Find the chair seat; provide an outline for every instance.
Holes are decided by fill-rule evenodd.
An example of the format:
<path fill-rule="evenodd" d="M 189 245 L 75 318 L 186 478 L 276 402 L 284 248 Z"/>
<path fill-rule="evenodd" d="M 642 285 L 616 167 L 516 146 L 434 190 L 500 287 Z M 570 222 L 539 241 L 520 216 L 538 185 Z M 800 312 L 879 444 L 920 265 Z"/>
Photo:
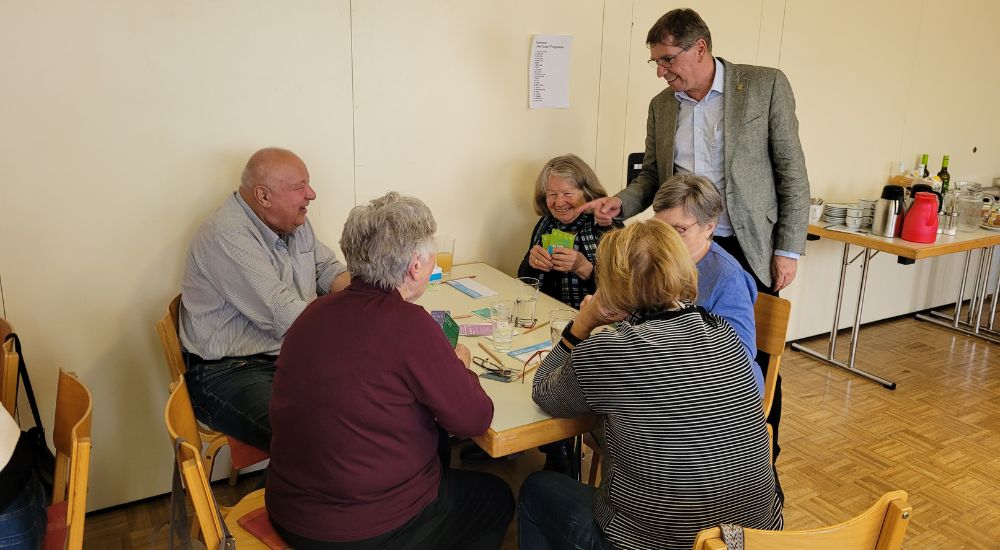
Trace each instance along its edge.
<path fill-rule="evenodd" d="M 263 461 L 269 458 L 269 453 L 261 450 L 251 445 L 242 442 L 230 436 L 225 436 L 229 443 L 232 464 L 235 469 L 242 469 L 248 467 Z"/>
<path fill-rule="evenodd" d="M 265 489 L 259 489 L 249 494 L 233 507 L 225 518 L 226 525 L 235 538 L 239 549 L 243 550 L 249 548 L 267 548 L 273 550 L 284 550 L 291 548 L 274 529 L 268 518 L 264 502 Z"/>
<path fill-rule="evenodd" d="M 68 501 L 64 500 L 61 502 L 48 506 L 46 511 L 47 515 L 47 521 L 43 544 L 43 550 L 61 550 L 65 548 L 68 535 L 67 515 L 68 513 Z"/>

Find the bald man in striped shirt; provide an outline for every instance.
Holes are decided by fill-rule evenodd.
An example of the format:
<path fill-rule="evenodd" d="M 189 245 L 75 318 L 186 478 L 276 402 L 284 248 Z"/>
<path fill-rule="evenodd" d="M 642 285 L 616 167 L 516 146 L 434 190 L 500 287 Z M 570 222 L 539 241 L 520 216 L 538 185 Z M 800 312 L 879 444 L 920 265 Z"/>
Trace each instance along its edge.
<path fill-rule="evenodd" d="M 316 198 L 305 163 L 289 150 L 268 147 L 253 154 L 245 165 L 239 189 L 227 198 L 223 205 L 199 227 L 187 255 L 180 312 L 180 335 L 188 367 L 185 376 L 198 420 L 216 430 L 266 451 L 270 446 L 271 430 L 268 412 L 276 359 L 287 329 L 311 301 L 321 294 L 338 291 L 350 283 L 350 274 L 330 249 L 317 239 L 306 216 L 309 203 Z"/>

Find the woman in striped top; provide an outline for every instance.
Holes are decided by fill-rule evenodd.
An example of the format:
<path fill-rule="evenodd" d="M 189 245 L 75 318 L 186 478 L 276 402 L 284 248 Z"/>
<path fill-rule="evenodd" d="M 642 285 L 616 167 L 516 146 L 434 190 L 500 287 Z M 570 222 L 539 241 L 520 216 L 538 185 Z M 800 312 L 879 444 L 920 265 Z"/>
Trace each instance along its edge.
<path fill-rule="evenodd" d="M 606 234 L 598 249 L 597 276 L 600 291 L 584 303 L 576 320 L 563 331 L 563 339 L 542 364 L 534 378 L 533 399 L 543 410 L 556 417 L 602 414 L 603 482 L 598 490 L 544 470 L 531 475 L 520 489 L 519 536 L 521 548 L 628 548 L 689 549 L 698 530 L 725 522 L 766 529 L 782 528 L 782 502 L 776 492 L 765 424 L 751 363 L 735 331 L 721 318 L 691 304 L 697 295 L 697 273 L 683 242 L 669 225 L 654 219 Z M 590 335 L 595 328 L 621 319 L 618 329 Z"/>

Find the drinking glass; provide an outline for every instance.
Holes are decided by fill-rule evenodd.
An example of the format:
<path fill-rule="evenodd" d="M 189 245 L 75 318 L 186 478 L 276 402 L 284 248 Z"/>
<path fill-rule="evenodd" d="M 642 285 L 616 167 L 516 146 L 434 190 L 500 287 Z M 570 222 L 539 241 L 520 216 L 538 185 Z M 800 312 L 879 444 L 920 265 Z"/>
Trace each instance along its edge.
<path fill-rule="evenodd" d="M 448 278 L 451 273 L 453 265 L 453 257 L 455 241 L 454 237 L 446 235 L 441 235 L 436 237 L 436 263 L 441 268 L 442 274 L 442 279 Z"/>
<path fill-rule="evenodd" d="M 577 312 L 573 310 L 563 309 L 552 310 L 549 314 L 550 330 L 550 335 L 553 347 L 557 345 L 565 328 L 575 317 Z"/>
<path fill-rule="evenodd" d="M 512 300 L 497 300 L 490 305 L 490 318 L 493 330 L 493 348 L 499 352 L 506 352 L 511 350 L 515 320 L 516 303 Z"/>
<path fill-rule="evenodd" d="M 527 277 L 519 277 L 515 296 L 517 308 L 516 317 L 516 325 L 519 327 L 533 327 L 536 321 L 535 312 L 540 283 L 537 278 Z"/>

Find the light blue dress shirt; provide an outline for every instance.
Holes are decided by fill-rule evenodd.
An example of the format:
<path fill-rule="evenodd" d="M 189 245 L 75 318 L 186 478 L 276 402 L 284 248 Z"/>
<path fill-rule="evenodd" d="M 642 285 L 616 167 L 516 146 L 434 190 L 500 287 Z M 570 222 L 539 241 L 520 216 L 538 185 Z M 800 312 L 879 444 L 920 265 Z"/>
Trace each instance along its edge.
<path fill-rule="evenodd" d="M 718 59 L 714 59 L 715 67 L 715 74 L 709 93 L 700 101 L 696 101 L 684 92 L 675 92 L 675 96 L 679 101 L 679 107 L 674 145 L 674 173 L 694 173 L 708 178 L 718 190 L 723 199 L 723 210 L 714 234 L 723 238 L 735 235 L 729 215 L 726 200 L 725 147 L 723 136 L 724 130 L 724 95 L 725 67 Z M 799 255 L 795 253 L 776 249 L 775 254 L 798 259 Z"/>

